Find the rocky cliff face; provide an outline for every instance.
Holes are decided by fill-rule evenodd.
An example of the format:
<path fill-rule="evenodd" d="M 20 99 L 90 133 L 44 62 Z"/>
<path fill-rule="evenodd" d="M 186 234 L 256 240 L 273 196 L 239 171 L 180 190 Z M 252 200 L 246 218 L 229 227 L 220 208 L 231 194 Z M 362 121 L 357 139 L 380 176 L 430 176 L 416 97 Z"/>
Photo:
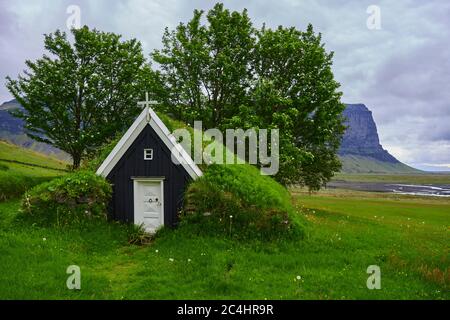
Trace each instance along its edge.
<path fill-rule="evenodd" d="M 339 153 L 341 156 L 352 155 L 370 157 L 380 161 L 392 163 L 398 163 L 400 162 L 387 151 L 383 149 L 379 141 L 376 125 L 373 118 L 372 113 L 364 104 L 347 104 L 344 113 L 346 119 L 346 124 L 348 127 L 344 135 Z"/>

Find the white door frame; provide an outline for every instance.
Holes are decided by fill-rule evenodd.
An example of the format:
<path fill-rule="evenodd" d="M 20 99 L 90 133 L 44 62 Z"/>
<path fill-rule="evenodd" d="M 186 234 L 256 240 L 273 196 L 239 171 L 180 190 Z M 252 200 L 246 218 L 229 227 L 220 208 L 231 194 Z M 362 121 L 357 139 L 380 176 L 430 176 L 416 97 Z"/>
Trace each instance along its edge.
<path fill-rule="evenodd" d="M 133 223 L 137 224 L 136 223 L 136 205 L 138 200 L 139 202 L 138 196 L 138 192 L 136 192 L 139 183 L 146 182 L 158 182 L 160 183 L 161 193 L 161 219 L 162 225 L 165 225 L 165 221 L 164 200 L 164 183 L 165 177 L 130 177 L 133 181 L 133 214 Z"/>

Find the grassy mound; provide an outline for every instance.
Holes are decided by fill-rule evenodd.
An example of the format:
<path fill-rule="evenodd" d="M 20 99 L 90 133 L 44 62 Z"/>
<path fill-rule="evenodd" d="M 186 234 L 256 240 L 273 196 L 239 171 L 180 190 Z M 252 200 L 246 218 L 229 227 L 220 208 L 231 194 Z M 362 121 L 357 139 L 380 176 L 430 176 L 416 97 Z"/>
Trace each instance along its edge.
<path fill-rule="evenodd" d="M 247 164 L 240 165 L 210 165 L 202 178 L 192 182 L 187 191 L 185 201 L 185 211 L 182 217 L 182 224 L 196 224 L 198 232 L 227 235 L 237 239 L 247 239 L 270 240 L 293 237 L 299 237 L 303 235 L 303 225 L 298 215 L 292 205 L 290 196 L 287 190 L 269 177 L 260 175 L 259 169 Z"/>
<path fill-rule="evenodd" d="M 90 172 L 79 171 L 51 181 L 38 185 L 25 194 L 22 203 L 22 218 L 30 219 L 35 223 L 42 225 L 63 225 L 75 223 L 82 223 L 87 220 L 92 219 L 106 219 L 106 207 L 108 203 L 112 192 L 111 187 L 104 178 L 98 176 Z"/>

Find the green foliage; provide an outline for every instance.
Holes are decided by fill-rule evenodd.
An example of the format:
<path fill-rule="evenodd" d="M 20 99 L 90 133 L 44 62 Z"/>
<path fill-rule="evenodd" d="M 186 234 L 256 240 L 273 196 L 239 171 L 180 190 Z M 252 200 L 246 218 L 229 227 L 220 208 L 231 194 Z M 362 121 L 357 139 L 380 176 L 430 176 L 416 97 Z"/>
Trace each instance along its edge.
<path fill-rule="evenodd" d="M 93 219 L 106 219 L 106 208 L 112 192 L 110 184 L 105 179 L 87 171 L 79 171 L 51 181 L 38 185 L 25 194 L 22 200 L 22 215 L 25 219 L 29 219 L 34 222 L 43 225 L 55 225 L 62 226 L 74 223 L 78 223 L 82 224 Z"/>
<path fill-rule="evenodd" d="M 5 171 L 9 170 L 9 168 L 6 164 L 0 163 L 0 171 Z"/>
<path fill-rule="evenodd" d="M 67 38 L 66 34 L 58 30 L 54 33 L 45 36 L 44 44 L 48 54 L 35 61 L 25 61 L 29 69 L 15 81 L 8 77 L 7 87 L 24 108 L 25 112 L 15 111 L 15 115 L 25 120 L 28 135 L 35 140 L 47 143 L 67 152 L 73 159 L 73 167 L 78 168 L 82 159 L 104 143 L 116 132 L 128 127 L 139 111 L 136 103 L 147 85 L 152 85 L 153 72 L 146 63 L 140 43 L 134 39 L 122 42 L 121 36 L 111 33 L 102 32 L 85 27 L 72 30 L 74 38 L 73 45 Z"/>
<path fill-rule="evenodd" d="M 303 227 L 298 215 L 292 206 L 290 196 L 286 189 L 269 177 L 260 175 L 259 169 L 246 164 L 241 165 L 213 165 L 209 166 L 203 177 L 193 182 L 187 190 L 185 198 L 185 212 L 181 219 L 185 223 L 196 225 L 199 233 L 221 234 L 240 239 L 248 239 L 271 240 L 301 236 L 303 232 Z"/>
<path fill-rule="evenodd" d="M 97 149 L 95 153 L 91 154 L 90 157 L 86 158 L 84 162 L 82 164 L 82 168 L 89 171 L 96 172 L 96 171 L 112 151 L 123 135 L 122 131 L 121 133 L 116 135 L 115 138 L 114 138 L 110 140 L 102 146 Z"/>
<path fill-rule="evenodd" d="M 304 33 L 294 28 L 279 28 L 272 30 L 264 26 L 259 30 L 253 27 L 246 10 L 242 12 L 230 12 L 221 4 L 217 4 L 206 15 L 206 23 L 202 24 L 203 11 L 195 11 L 192 20 L 185 24 L 181 23 L 172 31 L 166 30 L 163 39 L 163 49 L 154 51 L 152 57 L 160 67 L 158 92 L 154 93 L 163 104 L 159 108 L 177 119 L 190 123 L 197 119 L 203 121 L 204 128 L 247 128 L 280 129 L 280 169 L 275 178 L 284 185 L 295 184 L 305 185 L 314 190 L 318 189 L 327 182 L 340 167 L 340 162 L 336 155 L 344 129 L 342 113 L 345 107 L 340 101 L 339 83 L 335 82 L 331 67 L 333 54 L 326 52 L 320 34 L 315 34 L 311 24 Z"/>
<path fill-rule="evenodd" d="M 205 127 L 218 127 L 224 119 L 231 117 L 238 106 L 246 99 L 245 92 L 251 83 L 250 62 L 254 44 L 252 24 L 245 9 L 242 13 L 226 11 L 222 4 L 217 4 L 206 14 L 207 26 L 202 25 L 201 21 L 204 11 L 194 10 L 194 17 L 186 24 L 180 23 L 174 31 L 166 30 L 163 36 L 163 48 L 153 52 L 152 56 L 154 61 L 158 63 L 161 69 L 159 76 L 162 90 L 158 97 L 164 104 L 162 110 L 176 118 L 188 122 L 199 120 L 203 121 Z"/>

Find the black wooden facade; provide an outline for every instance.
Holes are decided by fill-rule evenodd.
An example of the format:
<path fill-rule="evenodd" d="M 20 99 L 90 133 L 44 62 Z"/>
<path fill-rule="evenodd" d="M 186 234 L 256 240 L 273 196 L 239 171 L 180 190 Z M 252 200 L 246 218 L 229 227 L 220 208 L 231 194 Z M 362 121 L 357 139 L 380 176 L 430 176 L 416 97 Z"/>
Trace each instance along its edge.
<path fill-rule="evenodd" d="M 108 181 L 113 185 L 113 196 L 110 205 L 109 214 L 111 219 L 128 222 L 134 222 L 134 197 L 133 182 L 132 178 L 141 177 L 164 177 L 164 224 L 167 226 L 175 226 L 178 221 L 178 213 L 183 205 L 184 192 L 191 178 L 183 166 L 174 164 L 171 158 L 171 151 L 158 136 L 151 126 L 147 125 L 132 144 L 107 176 Z M 153 160 L 144 160 L 144 149 L 153 149 Z"/>

